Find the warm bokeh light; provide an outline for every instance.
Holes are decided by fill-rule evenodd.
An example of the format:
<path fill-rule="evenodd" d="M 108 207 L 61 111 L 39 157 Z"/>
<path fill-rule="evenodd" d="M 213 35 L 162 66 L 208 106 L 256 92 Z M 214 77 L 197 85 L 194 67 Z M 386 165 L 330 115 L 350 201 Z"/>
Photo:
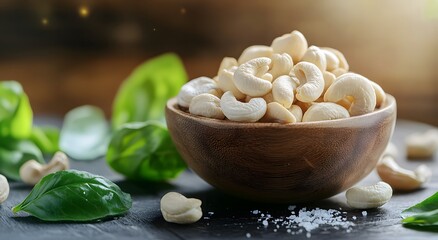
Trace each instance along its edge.
<path fill-rule="evenodd" d="M 88 17 L 90 13 L 89 10 L 90 9 L 86 6 L 81 6 L 79 9 L 79 15 L 84 18 Z"/>
<path fill-rule="evenodd" d="M 48 18 L 42 18 L 41 20 L 41 24 L 44 26 L 46 26 L 50 23 L 49 22 Z"/>

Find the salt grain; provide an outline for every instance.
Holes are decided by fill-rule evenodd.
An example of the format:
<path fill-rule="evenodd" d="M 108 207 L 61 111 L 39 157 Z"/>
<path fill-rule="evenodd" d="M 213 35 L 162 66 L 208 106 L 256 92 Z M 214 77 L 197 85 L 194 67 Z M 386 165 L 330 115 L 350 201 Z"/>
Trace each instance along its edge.
<path fill-rule="evenodd" d="M 362 216 L 366 217 L 367 215 L 367 211 L 362 211 Z"/>
<path fill-rule="evenodd" d="M 251 238 L 251 234 L 250 233 L 246 233 L 246 237 L 249 238 Z"/>

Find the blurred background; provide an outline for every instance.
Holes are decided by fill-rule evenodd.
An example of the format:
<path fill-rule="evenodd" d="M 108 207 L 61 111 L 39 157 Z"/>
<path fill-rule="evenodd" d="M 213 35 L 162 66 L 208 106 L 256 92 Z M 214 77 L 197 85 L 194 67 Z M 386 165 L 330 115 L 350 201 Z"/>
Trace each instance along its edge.
<path fill-rule="evenodd" d="M 190 78 L 201 76 L 215 76 L 220 62 L 224 56 L 238 57 L 244 48 L 256 44 L 270 45 L 274 38 L 296 29 L 302 32 L 312 45 L 333 47 L 343 52 L 350 65 L 350 70 L 362 74 L 378 83 L 398 100 L 398 117 L 438 125 L 438 0 L 383 0 L 379 1 L 359 0 L 355 1 L 343 0 L 320 1 L 314 0 L 301 1 L 297 0 L 258 0 L 246 1 L 180 0 L 116 1 L 94 0 L 42 0 L 34 1 L 0 0 L 0 80 L 16 80 L 22 83 L 36 115 L 62 115 L 74 107 L 86 104 L 99 105 L 110 117 L 112 101 L 119 86 L 135 67 L 149 58 L 170 51 L 180 54 Z"/>

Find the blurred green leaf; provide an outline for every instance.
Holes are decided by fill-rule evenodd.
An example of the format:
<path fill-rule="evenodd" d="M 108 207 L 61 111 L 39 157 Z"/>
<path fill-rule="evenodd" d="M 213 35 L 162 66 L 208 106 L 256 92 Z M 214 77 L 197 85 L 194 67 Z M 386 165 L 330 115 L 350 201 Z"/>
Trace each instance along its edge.
<path fill-rule="evenodd" d="M 105 155 L 110 137 L 110 128 L 102 110 L 93 106 L 85 105 L 72 110 L 66 114 L 60 134 L 60 138 L 59 145 L 61 150 L 71 157 L 77 160 L 92 160 L 104 155 Z"/>
<path fill-rule="evenodd" d="M 45 126 L 40 127 L 36 126 L 34 126 L 31 133 L 30 140 L 35 143 L 36 146 L 45 154 L 53 154 L 60 149 L 59 146 L 59 138 L 60 134 L 59 129 L 55 127 Z"/>
<path fill-rule="evenodd" d="M 136 68 L 133 72 L 124 82 L 117 93 L 113 106 L 112 127 L 116 129 L 120 128 L 122 124 L 130 122 L 141 122 L 149 120 L 157 120 L 164 123 L 164 111 L 165 105 L 168 99 L 177 95 L 182 85 L 187 82 L 187 75 L 181 61 L 177 55 L 173 54 L 164 54 L 148 61 Z"/>
<path fill-rule="evenodd" d="M 423 201 L 403 211 L 401 215 L 404 219 L 402 220 L 403 226 L 418 230 L 434 231 L 438 231 L 438 192 L 437 192 Z"/>

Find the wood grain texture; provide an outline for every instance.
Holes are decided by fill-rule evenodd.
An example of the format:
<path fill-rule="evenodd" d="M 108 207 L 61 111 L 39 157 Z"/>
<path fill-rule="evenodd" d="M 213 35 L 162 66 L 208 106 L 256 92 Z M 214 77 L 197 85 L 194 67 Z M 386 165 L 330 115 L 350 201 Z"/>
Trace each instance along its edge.
<path fill-rule="evenodd" d="M 369 174 L 377 162 L 392 134 L 396 117 L 396 106 L 395 99 L 388 95 L 388 101 L 383 108 L 369 114 L 346 119 L 326 121 L 289 124 L 269 123 L 240 123 L 194 116 L 179 109 L 175 99 L 169 100 L 166 110 L 166 119 L 170 134 L 175 143 L 177 148 L 190 168 L 205 180 L 214 186 L 225 191 L 238 196 L 270 202 L 302 202 L 327 198 L 347 189 Z"/>

